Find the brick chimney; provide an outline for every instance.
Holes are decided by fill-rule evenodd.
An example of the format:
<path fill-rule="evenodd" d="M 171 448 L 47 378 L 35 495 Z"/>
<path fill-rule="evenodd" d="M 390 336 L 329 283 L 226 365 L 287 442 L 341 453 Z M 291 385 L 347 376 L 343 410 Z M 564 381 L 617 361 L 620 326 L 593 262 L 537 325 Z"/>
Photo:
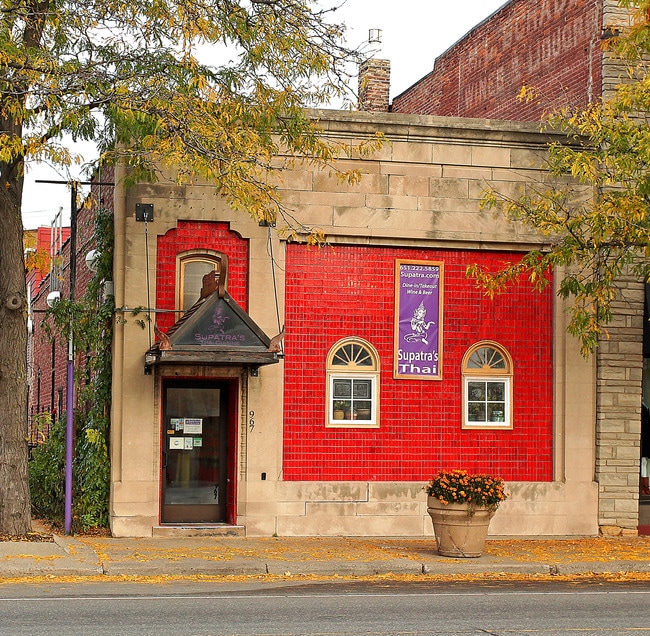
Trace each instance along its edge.
<path fill-rule="evenodd" d="M 361 63 L 359 70 L 359 110 L 369 112 L 389 112 L 390 77 L 390 61 L 372 58 L 370 58 Z"/>

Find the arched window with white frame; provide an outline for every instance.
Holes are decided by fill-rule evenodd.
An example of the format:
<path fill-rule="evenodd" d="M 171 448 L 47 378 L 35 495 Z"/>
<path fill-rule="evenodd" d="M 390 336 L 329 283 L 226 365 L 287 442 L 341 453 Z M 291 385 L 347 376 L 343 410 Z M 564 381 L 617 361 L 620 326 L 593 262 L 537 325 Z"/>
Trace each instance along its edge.
<path fill-rule="evenodd" d="M 379 426 L 379 356 L 371 344 L 361 338 L 351 337 L 339 341 L 330 349 L 327 359 L 327 402 L 326 427 L 358 427 L 375 428 Z"/>
<path fill-rule="evenodd" d="M 504 347 L 493 341 L 482 341 L 471 346 L 464 355 L 462 363 L 463 428 L 472 429 L 511 429 L 513 425 L 512 413 L 513 377 L 513 366 L 511 356 Z"/>

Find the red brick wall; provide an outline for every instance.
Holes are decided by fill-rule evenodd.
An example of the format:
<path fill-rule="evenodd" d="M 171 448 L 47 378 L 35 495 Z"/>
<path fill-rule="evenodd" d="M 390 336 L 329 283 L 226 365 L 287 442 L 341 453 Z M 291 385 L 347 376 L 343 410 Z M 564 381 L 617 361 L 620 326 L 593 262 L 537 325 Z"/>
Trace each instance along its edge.
<path fill-rule="evenodd" d="M 176 309 L 176 285 L 177 277 L 176 268 L 177 264 L 176 259 L 179 253 L 194 249 L 213 250 L 226 254 L 229 260 L 227 291 L 246 312 L 248 300 L 248 276 L 249 248 L 248 241 L 241 238 L 236 232 L 229 230 L 229 223 L 217 222 L 179 221 L 177 227 L 157 238 L 157 271 L 156 304 L 157 309 L 171 310 Z M 175 314 L 160 313 L 156 318 L 159 327 L 164 331 L 175 323 Z"/>
<path fill-rule="evenodd" d="M 509 480 L 551 481 L 552 475 L 552 291 L 539 294 L 523 283 L 490 302 L 465 276 L 466 266 L 476 261 L 494 268 L 518 257 L 512 253 L 375 248 L 344 246 L 320 249 L 288 244 L 286 301 L 284 458 L 283 475 L 285 480 L 425 480 L 437 469 L 456 467 L 496 473 Z M 393 380 L 394 263 L 397 258 L 444 261 L 444 285 L 443 380 Z M 380 429 L 338 429 L 325 427 L 326 355 L 337 340 L 350 336 L 363 337 L 377 349 L 381 362 Z M 469 346 L 484 339 L 496 340 L 511 353 L 514 365 L 514 430 L 462 430 L 461 425 L 461 359 Z"/>
<path fill-rule="evenodd" d="M 30 415 L 44 411 L 52 411 L 57 418 L 66 408 L 68 343 L 55 333 L 53 338 L 47 334 L 44 324 L 47 297 L 50 291 L 50 276 L 49 274 L 32 287 L 33 333 L 30 352 L 28 356 L 29 410 Z M 95 226 L 95 210 L 98 203 L 105 209 L 113 210 L 113 188 L 109 186 L 99 187 L 93 186 L 85 205 L 81 206 L 77 214 L 75 299 L 80 299 L 85 293 L 93 274 L 85 264 L 85 257 L 95 246 L 92 238 Z M 58 258 L 62 264 L 62 274 L 56 285 L 64 299 L 70 296 L 70 228 L 63 228 L 62 234 L 64 242 Z M 50 228 L 38 228 L 38 249 L 45 249 L 49 254 Z M 76 351 L 75 366 L 77 377 L 82 377 L 86 352 Z M 113 178 L 113 168 L 102 170 L 101 181 L 111 182 Z M 58 399 L 62 393 L 62 404 Z"/>
<path fill-rule="evenodd" d="M 566 105 L 579 107 L 601 96 L 602 70 L 600 40 L 602 17 L 602 3 L 598 0 L 513 0 L 437 59 L 432 72 L 393 100 L 392 112 L 535 121 L 554 108 Z M 516 99 L 522 85 L 533 86 L 540 98 L 529 104 L 521 103 Z"/>

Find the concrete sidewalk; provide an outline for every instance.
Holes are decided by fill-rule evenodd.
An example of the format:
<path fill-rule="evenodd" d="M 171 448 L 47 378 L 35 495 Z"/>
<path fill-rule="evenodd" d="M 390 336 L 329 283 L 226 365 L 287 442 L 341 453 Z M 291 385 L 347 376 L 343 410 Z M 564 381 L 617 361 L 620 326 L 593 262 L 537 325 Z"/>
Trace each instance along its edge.
<path fill-rule="evenodd" d="M 444 558 L 437 553 L 434 539 L 321 537 L 317 538 L 234 538 L 212 537 L 132 539 L 54 536 L 53 542 L 0 542 L 0 579 L 43 576 L 235 576 L 288 575 L 345 576 L 395 575 L 438 576 L 474 576 L 504 574 L 537 575 L 577 575 L 611 573 L 633 573 L 650 576 L 650 537 L 539 539 L 488 539 L 483 556 L 472 559 Z"/>

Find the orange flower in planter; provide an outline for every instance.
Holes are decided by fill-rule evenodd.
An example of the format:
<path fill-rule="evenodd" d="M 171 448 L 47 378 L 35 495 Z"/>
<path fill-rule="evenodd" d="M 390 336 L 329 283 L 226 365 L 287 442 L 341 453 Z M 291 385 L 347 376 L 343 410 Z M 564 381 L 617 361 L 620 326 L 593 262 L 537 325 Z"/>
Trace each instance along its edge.
<path fill-rule="evenodd" d="M 488 507 L 496 510 L 499 504 L 507 498 L 508 494 L 505 490 L 505 485 L 502 479 L 487 475 L 471 474 L 466 471 L 457 469 L 448 471 L 441 471 L 432 478 L 424 488 L 428 495 L 435 497 L 443 504 L 464 503 L 480 507 Z"/>

